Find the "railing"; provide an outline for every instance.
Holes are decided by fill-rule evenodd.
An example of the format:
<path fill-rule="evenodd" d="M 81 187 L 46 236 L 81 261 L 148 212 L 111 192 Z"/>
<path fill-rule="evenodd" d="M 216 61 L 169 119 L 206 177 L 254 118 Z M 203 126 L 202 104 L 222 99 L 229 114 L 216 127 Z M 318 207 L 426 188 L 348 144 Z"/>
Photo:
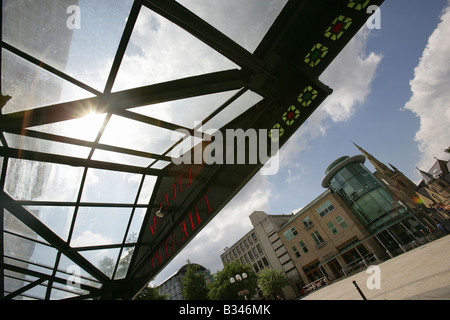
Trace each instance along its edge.
<path fill-rule="evenodd" d="M 305 294 L 307 294 L 316 290 L 324 286 L 328 285 L 328 282 L 326 278 L 324 277 L 323 277 L 303 287 L 302 290 Z"/>

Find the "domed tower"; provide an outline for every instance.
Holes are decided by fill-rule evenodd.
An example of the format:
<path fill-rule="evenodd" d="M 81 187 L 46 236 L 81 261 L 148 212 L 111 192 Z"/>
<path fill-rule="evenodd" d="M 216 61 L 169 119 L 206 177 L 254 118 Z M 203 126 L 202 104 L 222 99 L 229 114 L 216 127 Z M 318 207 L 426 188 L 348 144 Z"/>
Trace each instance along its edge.
<path fill-rule="evenodd" d="M 365 158 L 362 154 L 351 157 L 347 156 L 341 157 L 329 165 L 325 172 L 325 177 L 322 182 L 322 186 L 330 189 L 341 196 L 341 197 L 361 222 L 371 233 L 375 233 L 389 226 L 396 220 L 400 219 L 406 215 L 409 215 L 405 207 L 395 201 L 391 194 L 387 192 L 383 184 L 364 166 Z"/>

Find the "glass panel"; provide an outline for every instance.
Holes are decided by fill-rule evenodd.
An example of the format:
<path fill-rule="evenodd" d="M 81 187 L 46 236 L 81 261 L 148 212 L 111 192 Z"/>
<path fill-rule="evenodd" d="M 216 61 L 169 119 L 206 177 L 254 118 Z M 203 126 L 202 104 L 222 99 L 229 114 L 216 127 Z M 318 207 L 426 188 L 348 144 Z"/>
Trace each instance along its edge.
<path fill-rule="evenodd" d="M 63 207 L 31 206 L 27 206 L 26 209 L 42 222 L 56 234 L 62 239 L 66 241 L 68 238 L 69 231 L 74 211 L 74 207 Z"/>
<path fill-rule="evenodd" d="M 73 4 L 73 1 L 67 0 L 56 1 L 52 0 L 29 1 L 23 0 L 3 0 L 3 31 L 2 36 L 4 41 L 48 63 L 61 70 L 65 70 L 65 65 L 70 47 L 72 35 L 72 30 L 66 27 L 67 16 L 66 11 L 69 5 Z M 35 25 L 39 21 L 39 28 Z"/>
<path fill-rule="evenodd" d="M 280 12 L 288 0 L 279 0 L 275 1 L 269 0 L 247 0 L 243 1 L 239 0 L 226 1 L 220 0 L 176 0 L 181 4 L 193 12 L 242 46 L 249 51 L 253 52 L 261 41 Z M 232 23 L 230 23 L 230 17 L 232 17 Z"/>
<path fill-rule="evenodd" d="M 214 50 L 181 28 L 145 7 L 142 7 L 131 37 L 114 85 L 114 91 L 122 90 L 196 75 L 223 70 L 236 68 L 236 65 Z"/>
<path fill-rule="evenodd" d="M 83 158 L 87 158 L 89 154 L 90 150 L 89 148 L 46 140 L 31 137 L 5 133 L 5 137 L 8 143 L 8 147 L 24 150 L 55 154 L 60 155 Z"/>
<path fill-rule="evenodd" d="M 45 267 L 53 268 L 54 266 L 57 251 L 53 248 L 39 243 L 22 238 L 16 236 L 8 233 L 4 233 L 4 254 L 9 257 L 22 260 L 25 262 L 34 263 L 39 265 Z M 33 270 L 33 266 L 29 265 L 28 269 Z M 47 273 L 50 274 L 51 270 L 49 269 Z M 38 270 L 41 272 L 43 270 Z"/>
<path fill-rule="evenodd" d="M 136 156 L 120 153 L 103 150 L 96 149 L 93 155 L 92 159 L 102 161 L 122 164 L 134 166 L 144 167 L 148 167 L 154 160 L 154 159 Z"/>
<path fill-rule="evenodd" d="M 89 292 L 85 290 L 78 290 L 78 292 L 72 292 L 64 290 L 67 288 L 62 288 L 63 290 L 61 290 L 54 287 L 58 287 L 58 284 L 54 284 L 50 294 L 50 300 L 58 300 L 65 299 L 78 296 L 81 295 L 85 295 L 89 294 Z"/>
<path fill-rule="evenodd" d="M 134 213 L 131 225 L 130 226 L 126 240 L 126 243 L 136 243 L 141 229 L 143 220 L 146 214 L 147 210 L 146 208 L 137 208 Z"/>
<path fill-rule="evenodd" d="M 211 130 L 210 134 L 216 130 L 213 129 L 220 129 L 229 122 L 237 117 L 253 106 L 257 103 L 262 100 L 261 96 L 251 91 L 247 91 L 232 103 L 226 108 L 219 113 L 213 118 L 202 126 L 201 131 L 206 133 L 206 130 Z"/>
<path fill-rule="evenodd" d="M 95 207 L 81 207 L 78 211 L 72 238 L 70 245 L 73 247 L 79 247 L 103 245 L 115 244 L 119 244 L 123 242 L 127 225 L 129 221 L 131 212 L 131 208 L 117 208 Z"/>
<path fill-rule="evenodd" d="M 159 161 L 157 162 L 153 165 L 152 166 L 151 168 L 156 169 L 162 169 L 164 168 L 172 162 L 164 161 Z"/>
<path fill-rule="evenodd" d="M 122 117 L 113 115 L 109 122 L 100 141 L 101 143 L 152 153 L 161 154 L 169 148 L 174 143 L 171 141 L 177 141 L 184 134 L 174 131 L 172 131 Z"/>
<path fill-rule="evenodd" d="M 114 279 L 121 279 L 125 278 L 133 255 L 134 250 L 134 246 L 129 248 L 125 248 L 122 252 L 121 257 L 119 261 L 118 266 Z"/>
<path fill-rule="evenodd" d="M 141 204 L 148 204 L 153 191 L 154 186 L 156 182 L 157 178 L 156 176 L 146 176 L 139 196 L 138 203 Z"/>
<path fill-rule="evenodd" d="M 69 279 L 70 276 L 75 276 L 79 278 L 80 284 L 83 284 L 97 288 L 101 288 L 101 284 L 94 279 L 91 275 L 81 268 L 70 259 L 65 256 L 66 255 L 61 254 L 61 257 L 58 266 L 56 276 L 62 279 L 67 279 L 68 281 L 73 280 L 73 278 Z"/>
<path fill-rule="evenodd" d="M 139 185 L 141 180 L 141 175 L 135 174 L 111 171 L 90 168 L 88 170 L 81 200 L 83 202 L 123 203 L 134 203 Z"/>
<path fill-rule="evenodd" d="M 74 30 L 66 69 L 67 73 L 87 84 L 103 92 L 103 90 L 113 62 L 133 1 L 131 0 L 118 1 L 102 0 L 97 0 L 93 1 L 80 1 L 78 2 L 81 13 L 81 27 Z"/>
<path fill-rule="evenodd" d="M 37 240 L 48 243 L 40 237 L 36 232 L 31 229 L 21 221 L 18 219 L 7 210 L 5 208 L 4 213 L 4 217 L 3 221 L 4 225 L 4 230 L 8 231 L 17 235 L 19 235 L 32 239 Z"/>
<path fill-rule="evenodd" d="M 107 249 L 101 250 L 83 251 L 79 253 L 106 275 L 111 278 L 113 275 L 119 253 L 119 248 L 115 249 Z"/>
<path fill-rule="evenodd" d="M 140 114 L 159 119 L 192 129 L 197 122 L 201 122 L 204 119 L 216 109 L 234 95 L 238 91 L 228 91 L 219 93 L 179 100 L 130 109 L 129 110 Z"/>
<path fill-rule="evenodd" d="M 10 159 L 9 161 L 6 179 L 5 190 L 10 196 L 17 200 L 26 200 L 75 201 L 77 196 L 83 171 L 83 168 L 77 168 L 69 166 L 17 159 Z"/>
<path fill-rule="evenodd" d="M 21 58 L 6 50 L 2 50 L 2 93 L 10 95 L 12 97 L 1 110 L 5 114 L 18 111 L 28 110 L 37 107 L 86 98 L 94 95 L 74 85 L 67 82 L 47 71 Z"/>
<path fill-rule="evenodd" d="M 132 1 L 115 1 L 101 0 L 91 1 L 49 0 L 30 1 L 26 0 L 4 0 L 3 5 L 3 40 L 62 71 L 67 73 L 78 79 L 99 89 L 103 88 L 123 31 Z"/>

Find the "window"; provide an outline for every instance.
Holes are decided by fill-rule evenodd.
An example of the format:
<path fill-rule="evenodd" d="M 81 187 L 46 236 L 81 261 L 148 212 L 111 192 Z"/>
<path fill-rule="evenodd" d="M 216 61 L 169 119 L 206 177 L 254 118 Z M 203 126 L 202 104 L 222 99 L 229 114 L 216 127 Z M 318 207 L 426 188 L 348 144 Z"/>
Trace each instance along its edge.
<path fill-rule="evenodd" d="M 248 254 L 251 260 L 255 259 L 254 258 L 252 251 L 249 251 Z"/>
<path fill-rule="evenodd" d="M 252 237 L 254 241 L 257 241 L 257 238 L 255 233 L 252 233 Z"/>
<path fill-rule="evenodd" d="M 269 267 L 269 264 L 266 258 L 264 257 L 263 256 L 262 261 L 265 267 Z"/>
<path fill-rule="evenodd" d="M 294 228 L 296 227 L 291 227 L 291 228 L 283 233 L 287 241 L 288 241 L 295 237 L 298 233 L 296 229 Z"/>
<path fill-rule="evenodd" d="M 258 267 L 259 265 L 260 269 L 264 269 L 263 262 L 262 264 L 261 260 L 258 261 Z"/>
<path fill-rule="evenodd" d="M 248 239 L 248 241 L 250 244 L 251 246 L 253 243 L 253 242 L 250 236 L 246 239 Z"/>
<path fill-rule="evenodd" d="M 248 248 L 248 246 L 249 246 L 247 241 L 245 238 L 244 243 L 245 247 Z"/>
<path fill-rule="evenodd" d="M 291 248 L 293 252 L 295 257 L 298 258 L 301 256 L 297 248 L 295 247 L 297 246 L 292 246 L 292 248 Z"/>
<path fill-rule="evenodd" d="M 328 222 L 327 225 L 327 226 L 333 235 L 334 235 L 338 234 L 338 230 L 337 229 L 333 224 L 332 222 Z"/>
<path fill-rule="evenodd" d="M 311 235 L 311 236 L 318 247 L 321 246 L 322 246 L 326 243 L 325 242 L 318 231 L 314 231 Z"/>
<path fill-rule="evenodd" d="M 309 251 L 306 246 L 303 240 L 299 242 L 299 245 L 302 249 L 304 253 L 308 253 Z"/>
<path fill-rule="evenodd" d="M 261 248 L 260 244 L 256 244 L 258 245 L 256 247 L 258 251 L 261 255 L 263 253 L 262 246 Z"/>
<path fill-rule="evenodd" d="M 327 201 L 318 208 L 316 210 L 318 213 L 320 217 L 322 217 L 324 216 L 333 210 L 334 210 L 334 207 L 330 201 Z"/>
<path fill-rule="evenodd" d="M 348 226 L 348 225 L 341 216 L 337 216 L 336 219 L 336 220 L 339 224 L 343 230 L 347 228 Z"/>
<path fill-rule="evenodd" d="M 305 227 L 305 229 L 307 229 L 313 226 L 313 222 L 311 220 L 307 215 L 303 220 L 302 218 L 302 221 Z"/>

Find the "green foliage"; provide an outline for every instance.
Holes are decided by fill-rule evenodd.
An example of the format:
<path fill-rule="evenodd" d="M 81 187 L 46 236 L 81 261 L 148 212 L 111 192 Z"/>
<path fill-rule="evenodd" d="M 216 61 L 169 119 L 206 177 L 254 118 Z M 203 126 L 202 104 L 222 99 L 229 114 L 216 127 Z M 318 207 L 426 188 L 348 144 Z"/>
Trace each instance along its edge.
<path fill-rule="evenodd" d="M 246 297 L 250 298 L 256 290 L 257 284 L 257 276 L 250 265 L 243 265 L 236 261 L 234 261 L 225 265 L 223 270 L 217 272 L 214 276 L 214 280 L 208 287 L 209 290 L 208 295 L 209 299 L 214 300 L 241 300 L 245 298 L 243 296 L 239 296 L 239 292 L 247 289 L 250 294 Z M 231 284 L 230 279 L 235 278 L 237 274 L 243 275 L 243 272 L 247 274 L 247 278 L 237 282 Z"/>
<path fill-rule="evenodd" d="M 207 289 L 204 275 L 200 271 L 200 266 L 193 264 L 189 264 L 187 268 L 186 273 L 182 281 L 183 288 L 182 293 L 185 300 L 206 300 L 208 291 Z"/>
<path fill-rule="evenodd" d="M 168 297 L 165 295 L 160 295 L 157 289 L 153 287 L 149 287 L 148 285 L 136 298 L 136 300 L 168 300 Z"/>
<path fill-rule="evenodd" d="M 266 268 L 261 271 L 258 276 L 258 280 L 257 282 L 262 291 L 264 295 L 269 296 L 270 294 L 279 292 L 282 288 L 288 285 L 288 280 L 282 271 L 274 270 L 275 269 Z"/>

